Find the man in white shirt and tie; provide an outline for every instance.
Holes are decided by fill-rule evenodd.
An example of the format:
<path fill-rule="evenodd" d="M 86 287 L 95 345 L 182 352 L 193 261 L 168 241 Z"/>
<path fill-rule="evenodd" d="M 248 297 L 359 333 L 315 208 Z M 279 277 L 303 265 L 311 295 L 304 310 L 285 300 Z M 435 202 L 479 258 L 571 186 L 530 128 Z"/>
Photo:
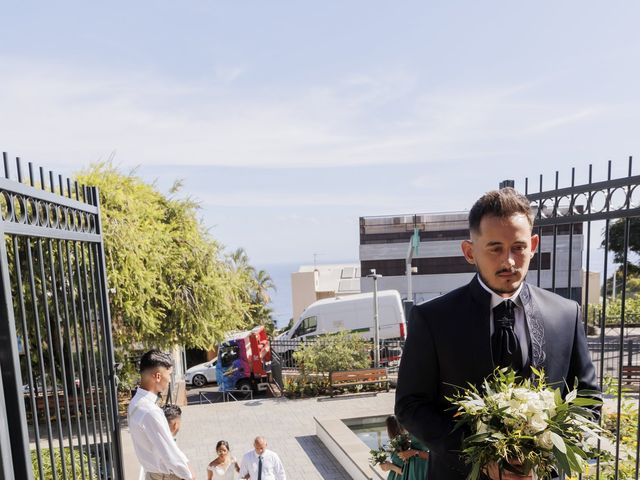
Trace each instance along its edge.
<path fill-rule="evenodd" d="M 267 440 L 263 437 L 259 436 L 254 439 L 254 449 L 246 453 L 242 458 L 240 472 L 240 478 L 254 480 L 286 480 L 286 477 L 283 465 L 278 455 L 267 448 Z"/>
<path fill-rule="evenodd" d="M 172 435 L 163 411 L 156 403 L 157 395 L 165 390 L 168 386 L 173 365 L 171 358 L 168 354 L 155 350 L 150 350 L 143 355 L 140 362 L 140 370 L 141 378 L 140 385 L 128 408 L 128 424 L 135 452 L 141 465 L 146 473 L 145 480 L 195 480 L 195 476 L 192 471 L 187 458 L 177 445 Z"/>

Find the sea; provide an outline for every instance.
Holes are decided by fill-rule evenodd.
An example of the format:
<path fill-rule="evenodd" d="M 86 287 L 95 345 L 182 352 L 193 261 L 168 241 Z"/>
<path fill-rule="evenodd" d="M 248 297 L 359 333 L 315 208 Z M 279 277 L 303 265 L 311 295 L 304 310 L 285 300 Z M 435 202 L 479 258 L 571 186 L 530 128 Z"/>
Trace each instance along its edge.
<path fill-rule="evenodd" d="M 273 310 L 274 314 L 274 319 L 278 328 L 286 327 L 292 315 L 291 273 L 298 271 L 299 267 L 302 263 L 297 262 L 295 263 L 276 263 L 272 264 L 256 265 L 256 268 L 266 270 L 271 277 L 276 287 L 276 291 L 270 291 L 271 301 L 269 305 Z"/>

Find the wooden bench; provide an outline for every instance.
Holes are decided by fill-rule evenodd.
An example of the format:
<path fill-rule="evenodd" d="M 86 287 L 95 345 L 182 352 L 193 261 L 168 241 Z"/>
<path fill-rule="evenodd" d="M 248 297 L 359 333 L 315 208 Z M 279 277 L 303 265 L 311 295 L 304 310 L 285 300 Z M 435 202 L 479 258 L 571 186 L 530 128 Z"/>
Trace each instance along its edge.
<path fill-rule="evenodd" d="M 76 402 L 79 413 L 83 414 L 83 401 L 89 415 L 92 407 L 91 397 L 89 393 L 85 393 L 84 397 L 79 393 L 68 392 L 68 404 L 70 417 L 74 417 L 76 413 Z M 35 402 L 38 416 L 41 420 L 46 418 L 46 406 L 44 394 L 40 394 L 35 397 Z M 50 416 L 56 416 L 56 397 L 51 391 L 46 394 Z M 57 394 L 60 413 L 64 416 L 67 410 L 67 406 L 62 391 Z M 24 394 L 25 407 L 30 415 L 33 415 L 30 395 Z M 98 404 L 102 400 L 94 390 L 93 408 L 97 410 Z"/>
<path fill-rule="evenodd" d="M 334 397 L 334 388 L 374 384 L 379 384 L 386 387 L 386 391 L 389 391 L 389 381 L 386 368 L 372 368 L 370 369 L 364 369 L 344 371 L 336 371 L 330 373 L 330 396 Z"/>
<path fill-rule="evenodd" d="M 623 390 L 627 389 L 635 391 L 640 391 L 640 366 L 622 366 L 622 382 L 621 386 Z"/>

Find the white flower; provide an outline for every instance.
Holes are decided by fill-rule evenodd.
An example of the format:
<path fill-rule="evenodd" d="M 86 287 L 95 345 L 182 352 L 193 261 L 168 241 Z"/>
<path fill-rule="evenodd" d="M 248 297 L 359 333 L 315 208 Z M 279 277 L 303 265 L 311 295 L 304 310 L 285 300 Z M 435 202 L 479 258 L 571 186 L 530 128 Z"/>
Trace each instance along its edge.
<path fill-rule="evenodd" d="M 470 401 L 463 402 L 463 407 L 466 412 L 473 415 L 476 414 L 485 407 L 485 402 L 481 399 L 468 400 Z"/>
<path fill-rule="evenodd" d="M 547 430 L 548 431 L 545 431 L 540 435 L 536 437 L 536 441 L 538 445 L 542 448 L 546 450 L 552 450 L 553 446 L 553 442 L 551 438 L 551 432 Z"/>
<path fill-rule="evenodd" d="M 528 425 L 529 429 L 531 433 L 537 433 L 542 431 L 546 429 L 548 425 L 547 421 L 542 414 L 534 414 L 530 419 Z"/>

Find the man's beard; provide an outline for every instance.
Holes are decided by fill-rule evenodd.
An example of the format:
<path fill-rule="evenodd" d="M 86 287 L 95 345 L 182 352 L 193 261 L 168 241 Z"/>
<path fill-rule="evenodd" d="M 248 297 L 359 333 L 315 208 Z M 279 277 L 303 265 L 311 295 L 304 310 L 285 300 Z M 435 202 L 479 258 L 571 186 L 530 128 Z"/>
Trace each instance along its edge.
<path fill-rule="evenodd" d="M 521 277 L 517 282 L 516 288 L 508 289 L 502 289 L 496 288 L 489 282 L 487 280 L 482 274 L 478 268 L 477 273 L 484 284 L 491 290 L 497 294 L 511 294 L 515 293 L 524 281 L 524 277 Z M 521 270 L 501 270 L 495 273 L 497 275 L 504 272 L 513 272 L 517 273 Z"/>

